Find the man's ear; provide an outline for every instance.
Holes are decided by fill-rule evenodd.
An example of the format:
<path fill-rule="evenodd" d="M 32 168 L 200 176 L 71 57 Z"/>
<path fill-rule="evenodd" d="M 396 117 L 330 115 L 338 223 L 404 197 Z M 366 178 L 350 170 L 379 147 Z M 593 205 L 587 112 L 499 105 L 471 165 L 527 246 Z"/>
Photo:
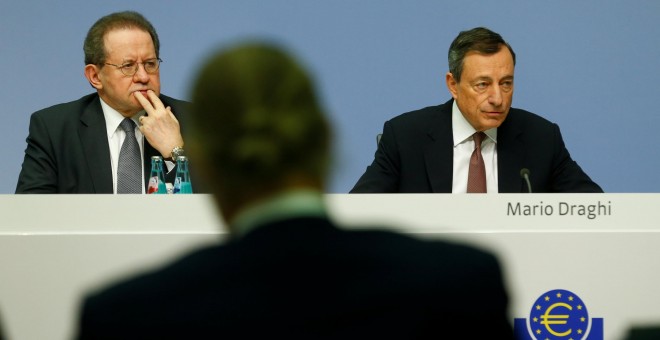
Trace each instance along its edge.
<path fill-rule="evenodd" d="M 103 85 L 100 79 L 100 69 L 97 65 L 91 64 L 87 64 L 84 69 L 84 72 L 85 76 L 88 80 L 91 86 L 98 90 L 102 89 Z"/>
<path fill-rule="evenodd" d="M 457 99 L 457 90 L 458 84 L 456 80 L 451 72 L 447 72 L 446 77 L 446 84 L 449 91 L 454 99 Z"/>

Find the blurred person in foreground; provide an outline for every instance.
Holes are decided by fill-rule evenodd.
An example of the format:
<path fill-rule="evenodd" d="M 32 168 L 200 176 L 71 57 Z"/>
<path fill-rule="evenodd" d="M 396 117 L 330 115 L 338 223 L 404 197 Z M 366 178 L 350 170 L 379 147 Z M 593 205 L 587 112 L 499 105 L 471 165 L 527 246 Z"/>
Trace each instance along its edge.
<path fill-rule="evenodd" d="M 151 156 L 162 156 L 166 161 L 166 182 L 173 183 L 176 170 L 175 158 L 183 153 L 184 144 L 177 115 L 181 115 L 188 103 L 160 94 L 160 43 L 156 30 L 148 20 L 139 13 L 131 11 L 110 13 L 96 21 L 88 32 L 83 45 L 84 57 L 84 75 L 95 92 L 74 101 L 57 105 L 35 112 L 31 117 L 24 160 L 17 184 L 16 193 L 103 193 L 138 194 L 145 193 L 149 176 Z"/>
<path fill-rule="evenodd" d="M 421 240 L 387 231 L 349 231 L 335 224 L 327 213 L 322 195 L 330 158 L 331 132 L 309 76 L 294 59 L 274 45 L 254 43 L 235 46 L 214 56 L 202 67 L 193 89 L 193 109 L 190 122 L 189 151 L 206 179 L 229 229 L 228 239 L 222 244 L 198 250 L 165 267 L 113 286 L 86 298 L 80 320 L 79 339 L 110 339 L 175 338 L 184 339 L 223 338 L 341 339 L 360 338 L 507 339 L 513 336 L 507 316 L 508 301 L 499 264 L 492 254 L 467 246 L 439 241 Z"/>
<path fill-rule="evenodd" d="M 635 325 L 630 327 L 627 331 L 624 340 L 656 340 L 660 339 L 660 324 L 649 324 L 645 325 Z"/>
<path fill-rule="evenodd" d="M 0 313 L 0 340 L 4 340 L 6 339 L 5 337 L 3 328 L 2 323 L 2 316 Z"/>

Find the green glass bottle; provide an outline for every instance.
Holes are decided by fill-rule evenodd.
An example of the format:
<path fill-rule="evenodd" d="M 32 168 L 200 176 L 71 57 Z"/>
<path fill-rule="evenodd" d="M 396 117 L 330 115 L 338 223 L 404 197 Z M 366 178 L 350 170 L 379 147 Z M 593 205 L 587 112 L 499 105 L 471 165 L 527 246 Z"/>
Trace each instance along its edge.
<path fill-rule="evenodd" d="M 165 183 L 163 169 L 163 162 L 162 157 L 158 156 L 152 156 L 151 161 L 151 169 L 149 183 L 148 187 L 147 194 L 167 194 L 166 184 Z"/>
<path fill-rule="evenodd" d="M 177 168 L 174 186 L 173 193 L 176 194 L 193 194 L 191 179 L 190 181 L 189 167 L 188 169 L 189 163 L 187 157 L 183 156 L 177 156 Z"/>

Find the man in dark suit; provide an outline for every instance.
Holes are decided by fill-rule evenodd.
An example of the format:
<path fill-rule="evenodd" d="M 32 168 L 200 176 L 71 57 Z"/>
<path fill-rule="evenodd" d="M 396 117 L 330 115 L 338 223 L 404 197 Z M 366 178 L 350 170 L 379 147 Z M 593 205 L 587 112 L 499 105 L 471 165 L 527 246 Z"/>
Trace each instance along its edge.
<path fill-rule="evenodd" d="M 24 160 L 15 193 L 124 193 L 116 182 L 121 181 L 120 158 L 124 140 L 131 138 L 136 141 L 142 170 L 136 169 L 131 175 L 137 184 L 132 193 L 144 192 L 149 174 L 151 157 L 158 155 L 171 162 L 167 163 L 170 177 L 174 175 L 174 157 L 183 155 L 183 141 L 179 124 L 174 112 L 181 114 L 186 103 L 160 94 L 159 63 L 159 39 L 154 27 L 141 14 L 134 12 L 117 12 L 99 19 L 90 29 L 84 42 L 85 64 L 85 76 L 96 92 L 72 102 L 56 105 L 36 112 L 32 115 Z M 124 120 L 132 125 L 131 132 L 126 132 L 120 126 Z"/>
<path fill-rule="evenodd" d="M 348 231 L 335 224 L 327 215 L 322 196 L 330 151 L 330 129 L 317 100 L 311 80 L 297 63 L 275 46 L 248 43 L 213 56 L 200 71 L 193 92 L 193 106 L 188 127 L 194 133 L 187 137 L 191 156 L 202 170 L 230 231 L 229 239 L 223 244 L 198 250 L 165 267 L 102 290 L 86 299 L 80 320 L 79 339 L 197 339 L 218 338 L 344 339 L 363 338 L 504 339 L 513 338 L 507 315 L 507 298 L 498 261 L 492 254 L 468 246 L 438 241 L 423 241 L 396 233 L 376 230 Z"/>
<path fill-rule="evenodd" d="M 558 126 L 532 113 L 511 107 L 514 85 L 515 53 L 500 35 L 485 28 L 477 28 L 460 33 L 449 48 L 449 71 L 446 75 L 446 84 L 453 98 L 444 104 L 405 113 L 385 123 L 374 160 L 352 189 L 351 193 L 455 193 L 478 192 L 499 193 L 542 192 L 602 192 L 601 188 L 591 180 L 571 157 L 565 146 Z M 478 189 L 471 185 L 473 171 L 480 174 Z M 531 183 L 528 187 L 524 173 Z"/>

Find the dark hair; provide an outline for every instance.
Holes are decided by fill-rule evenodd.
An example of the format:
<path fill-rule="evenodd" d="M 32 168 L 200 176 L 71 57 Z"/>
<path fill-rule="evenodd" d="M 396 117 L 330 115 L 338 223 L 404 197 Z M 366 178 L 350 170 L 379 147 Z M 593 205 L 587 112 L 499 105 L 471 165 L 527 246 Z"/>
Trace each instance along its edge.
<path fill-rule="evenodd" d="M 324 181 L 329 161 L 330 129 L 323 111 L 318 102 L 312 81 L 303 68 L 292 58 L 279 48 L 265 43 L 253 43 L 241 45 L 221 52 L 212 57 L 199 72 L 193 87 L 192 97 L 193 105 L 187 129 L 190 133 L 192 153 L 201 155 L 205 160 L 207 181 L 222 181 L 223 193 L 238 195 L 251 191 L 264 191 L 276 187 L 291 174 L 301 175 L 308 179 Z M 218 178 L 208 178 L 214 175 Z"/>
<path fill-rule="evenodd" d="M 160 45 L 158 36 L 152 24 L 141 14 L 133 11 L 125 11 L 123 12 L 118 12 L 107 15 L 97 20 L 88 32 L 84 42 L 83 51 L 84 49 L 84 61 L 86 65 L 89 64 L 102 65 L 106 60 L 106 52 L 104 42 L 104 38 L 107 33 L 113 30 L 120 29 L 127 29 L 136 28 L 149 33 L 153 42 L 157 59 L 159 56 L 159 49 Z"/>
<path fill-rule="evenodd" d="M 498 53 L 503 45 L 508 48 L 513 58 L 514 66 L 516 61 L 516 57 L 514 52 L 510 45 L 497 33 L 483 27 L 479 27 L 466 31 L 462 31 L 454 40 L 450 46 L 448 54 L 449 71 L 458 83 L 460 80 L 463 69 L 464 58 L 468 52 L 473 51 L 487 55 Z"/>

